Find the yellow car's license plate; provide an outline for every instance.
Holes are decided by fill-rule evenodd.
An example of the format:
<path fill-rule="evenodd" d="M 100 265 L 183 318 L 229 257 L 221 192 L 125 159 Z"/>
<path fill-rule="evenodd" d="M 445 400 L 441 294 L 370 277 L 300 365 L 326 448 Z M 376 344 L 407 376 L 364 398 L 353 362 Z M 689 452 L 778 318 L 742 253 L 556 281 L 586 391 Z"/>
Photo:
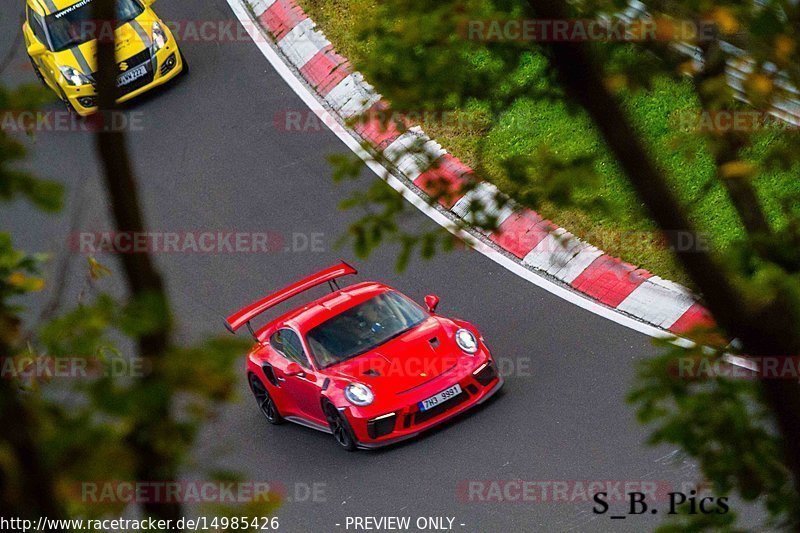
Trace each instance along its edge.
<path fill-rule="evenodd" d="M 117 79 L 117 86 L 120 87 L 129 84 L 138 79 L 142 77 L 147 74 L 147 69 L 145 63 L 121 75 Z"/>

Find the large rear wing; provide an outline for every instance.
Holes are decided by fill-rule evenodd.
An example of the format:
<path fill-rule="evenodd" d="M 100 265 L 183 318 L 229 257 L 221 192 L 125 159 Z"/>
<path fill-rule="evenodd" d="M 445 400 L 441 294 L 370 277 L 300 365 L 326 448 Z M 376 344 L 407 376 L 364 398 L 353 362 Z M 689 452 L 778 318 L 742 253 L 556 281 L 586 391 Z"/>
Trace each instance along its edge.
<path fill-rule="evenodd" d="M 274 306 L 307 290 L 324 283 L 330 282 L 332 290 L 336 279 L 348 275 L 358 274 L 356 270 L 346 263 L 342 262 L 305 278 L 275 293 L 271 294 L 231 315 L 226 320 L 226 327 L 232 334 L 246 324 L 251 333 L 254 333 L 249 323 L 252 319 Z"/>

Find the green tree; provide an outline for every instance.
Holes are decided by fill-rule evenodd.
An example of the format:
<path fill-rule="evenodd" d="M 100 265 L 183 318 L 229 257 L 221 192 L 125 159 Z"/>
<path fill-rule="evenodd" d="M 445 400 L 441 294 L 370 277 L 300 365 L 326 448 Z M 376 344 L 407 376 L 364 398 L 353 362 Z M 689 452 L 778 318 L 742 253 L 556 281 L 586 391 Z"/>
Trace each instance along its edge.
<path fill-rule="evenodd" d="M 231 399 L 239 382 L 233 364 L 248 346 L 229 337 L 211 338 L 195 346 L 177 345 L 172 338 L 173 319 L 161 276 L 148 253 L 123 255 L 119 260 L 129 293 L 122 300 L 103 293 L 54 318 L 31 325 L 23 323 L 25 295 L 46 286 L 40 272 L 45 257 L 28 255 L 13 248 L 11 234 L 0 233 L 0 388 L 0 503 L 7 515 L 35 519 L 42 515 L 51 518 L 117 516 L 126 508 L 126 502 L 111 499 L 98 502 L 82 497 L 83 484 L 121 481 L 162 482 L 177 481 L 200 428 L 221 402 Z M 119 231 L 144 232 L 145 226 L 138 200 L 136 183 L 123 132 L 104 130 L 97 132 L 97 151 L 103 165 L 114 227 Z M 22 146 L 0 130 L 0 198 L 8 202 L 21 197 L 46 210 L 58 210 L 62 203 L 62 187 L 56 182 L 40 180 L 17 170 L 14 164 L 24 157 Z M 25 370 L 45 356 L 52 361 L 81 359 L 98 372 L 65 383 L 28 376 Z M 114 41 L 99 43 L 99 101 L 105 113 L 116 112 Z M 208 503 L 206 508 L 217 516 L 230 515 L 269 516 L 278 504 L 277 495 L 270 493 L 269 498 L 247 502 L 235 507 Z M 185 510 L 180 502 L 146 501 L 140 509 L 147 516 L 176 520 Z M 96 19 L 114 24 L 115 1 L 96 1 Z M 13 93 L 0 89 L 0 101 L 30 106 L 39 102 L 21 97 L 30 88 Z M 114 273 L 90 256 L 86 275 L 96 277 Z M 239 473 L 209 470 L 209 477 L 223 481 L 237 481 Z M 122 377 L 111 372 L 111 363 L 127 360 L 129 370 Z M 70 391 L 67 402 L 58 392 Z"/>
<path fill-rule="evenodd" d="M 0 424 L 5 429 L 0 436 L 0 503 L 8 512 L 21 517 L 32 517 L 42 514 L 56 518 L 63 516 L 63 508 L 55 495 L 55 487 L 42 459 L 44 455 L 37 440 L 38 414 L 20 398 L 16 384 L 5 375 L 0 380 Z M 32 256 L 14 248 L 11 235 L 0 231 L 0 361 L 3 365 L 22 349 L 20 344 L 24 337 L 20 316 L 21 308 L 12 302 L 16 298 L 42 289 L 44 281 L 38 275 L 42 257 Z M 41 209 L 54 212 L 62 207 L 62 187 L 56 182 L 36 179 L 17 168 L 17 164 L 26 156 L 24 146 L 4 131 L 0 129 L 0 200 L 7 202 L 22 197 Z M 0 86 L 0 106 L 4 109 L 29 109 L 43 101 L 42 92 L 33 87 L 21 87 L 13 92 Z"/>
<path fill-rule="evenodd" d="M 800 86 L 800 64 L 794 30 L 800 17 L 800 7 L 793 2 L 669 1 L 650 3 L 650 13 L 660 32 L 680 22 L 693 22 L 714 30 L 694 42 L 702 55 L 702 69 L 675 50 L 671 38 L 603 42 L 470 39 L 464 30 L 476 21 L 595 19 L 624 10 L 626 2 L 597 0 L 581 2 L 496 0 L 441 1 L 388 0 L 369 6 L 358 21 L 357 40 L 364 44 L 355 65 L 397 109 L 453 110 L 464 114 L 477 109 L 495 123 L 524 99 L 566 102 L 576 117 L 588 118 L 617 162 L 648 217 L 660 228 L 695 289 L 700 293 L 719 325 L 719 331 L 696 331 L 691 335 L 707 349 L 665 348 L 665 356 L 643 364 L 639 382 L 631 396 L 643 422 L 655 425 L 652 441 L 678 444 L 696 460 L 719 494 L 737 493 L 747 500 L 763 499 L 771 522 L 800 529 L 800 387 L 790 380 L 739 381 L 710 376 L 690 381 L 672 371 L 680 358 L 701 358 L 716 362 L 730 348 L 721 339 L 738 339 L 737 349 L 748 356 L 781 358 L 800 355 L 800 198 L 792 192 L 776 198 L 761 198 L 755 185 L 760 175 L 774 168 L 800 170 L 798 138 L 788 127 L 774 137 L 767 159 L 753 160 L 747 149 L 761 140 L 762 131 L 675 131 L 675 150 L 687 149 L 700 140 L 713 156 L 716 178 L 699 186 L 693 198 L 677 192 L 667 171 L 657 163 L 651 146 L 641 136 L 620 100 L 622 93 L 646 93 L 658 79 L 681 80 L 691 74 L 697 100 L 708 113 L 743 109 L 725 77 L 725 62 L 748 60 L 749 70 L 741 96 L 762 110 L 790 95 L 784 82 Z M 503 166 L 508 178 L 505 194 L 534 210 L 544 200 L 568 207 L 586 197 L 576 193 L 598 178 L 586 169 L 585 158 L 563 158 L 542 146 L 541 152 L 507 158 Z M 345 202 L 344 207 L 368 207 L 367 214 L 350 229 L 358 252 L 365 254 L 389 239 L 403 242 L 405 253 L 422 242 L 423 255 L 430 255 L 444 238 L 404 231 L 397 221 L 408 208 L 380 182 Z M 674 239 L 697 232 L 697 213 L 687 214 L 706 193 L 721 188 L 738 216 L 742 234 L 729 249 L 683 250 Z M 336 158 L 336 177 L 357 176 L 361 167 L 351 159 Z M 698 528 L 733 527 L 729 516 L 706 522 L 689 517 L 685 524 Z M 720 39 L 732 39 L 745 50 L 744 58 L 733 56 Z M 779 204 L 779 216 L 767 219 L 763 203 Z M 542 57 L 547 62 L 544 70 L 530 70 Z M 493 229 L 493 220 L 482 218 L 484 228 Z M 570 135 L 570 124 L 564 123 L 563 135 Z M 474 211 L 485 211 L 488 206 L 476 205 Z M 421 143 L 410 150 L 422 153 Z"/>

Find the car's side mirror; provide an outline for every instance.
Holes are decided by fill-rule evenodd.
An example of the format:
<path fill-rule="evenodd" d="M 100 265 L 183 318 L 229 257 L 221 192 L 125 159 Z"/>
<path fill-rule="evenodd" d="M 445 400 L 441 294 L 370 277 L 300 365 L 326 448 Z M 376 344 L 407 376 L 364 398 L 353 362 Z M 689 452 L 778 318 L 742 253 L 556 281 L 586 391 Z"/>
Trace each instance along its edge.
<path fill-rule="evenodd" d="M 27 49 L 28 56 L 35 57 L 40 56 L 46 53 L 47 49 L 45 45 L 39 41 L 33 40 Z"/>
<path fill-rule="evenodd" d="M 430 313 L 434 313 L 438 305 L 440 300 L 438 296 L 434 295 L 427 295 L 424 299 L 426 305 Z"/>
<path fill-rule="evenodd" d="M 301 377 L 306 374 L 300 365 L 294 362 L 292 362 L 287 365 L 286 370 L 284 373 L 287 376 L 297 376 Z"/>
<path fill-rule="evenodd" d="M 148 7 L 155 3 L 156 0 L 142 0 L 142 3 L 146 6 Z"/>

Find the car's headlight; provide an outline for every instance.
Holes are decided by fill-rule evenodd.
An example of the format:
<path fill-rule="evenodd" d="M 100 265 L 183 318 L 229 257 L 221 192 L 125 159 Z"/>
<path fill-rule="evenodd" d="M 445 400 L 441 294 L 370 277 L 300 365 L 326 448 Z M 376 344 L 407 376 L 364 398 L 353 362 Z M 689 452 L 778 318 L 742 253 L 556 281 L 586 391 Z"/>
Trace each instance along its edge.
<path fill-rule="evenodd" d="M 455 335 L 456 342 L 463 351 L 470 354 L 476 353 L 478 349 L 478 343 L 476 338 L 469 330 L 463 329 L 459 329 Z"/>
<path fill-rule="evenodd" d="M 62 75 L 70 86 L 75 86 L 88 85 L 94 83 L 94 82 L 90 75 L 86 75 L 72 67 L 68 66 L 59 66 Z"/>
<path fill-rule="evenodd" d="M 345 389 L 345 398 L 353 404 L 359 406 L 366 406 L 371 404 L 374 399 L 374 395 L 370 388 L 365 385 L 358 383 L 349 383 Z"/>
<path fill-rule="evenodd" d="M 152 47 L 153 51 L 157 51 L 161 49 L 167 44 L 168 38 L 165 32 L 161 26 L 158 22 L 153 22 L 152 28 L 152 32 L 153 42 Z"/>

